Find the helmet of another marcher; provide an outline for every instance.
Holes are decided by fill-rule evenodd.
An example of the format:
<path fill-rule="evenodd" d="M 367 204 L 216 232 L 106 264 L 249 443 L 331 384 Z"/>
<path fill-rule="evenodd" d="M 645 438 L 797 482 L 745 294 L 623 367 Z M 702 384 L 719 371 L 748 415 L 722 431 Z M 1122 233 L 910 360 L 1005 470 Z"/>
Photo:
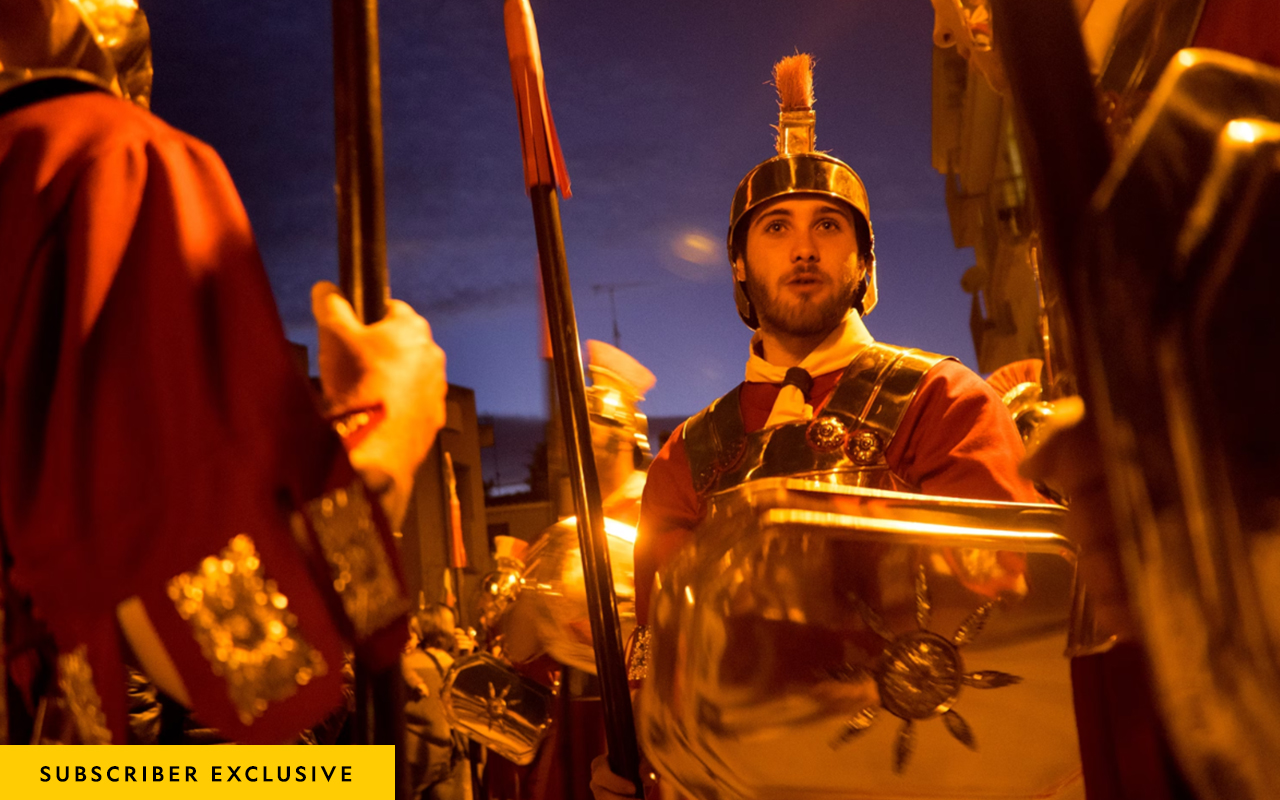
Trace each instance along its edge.
<path fill-rule="evenodd" d="M 5 20 L 0 30 L 0 94 L 34 82 L 52 79 L 72 80 L 99 87 L 147 108 L 151 99 L 152 67 L 149 26 L 136 0 L 0 0 L 0 19 Z"/>

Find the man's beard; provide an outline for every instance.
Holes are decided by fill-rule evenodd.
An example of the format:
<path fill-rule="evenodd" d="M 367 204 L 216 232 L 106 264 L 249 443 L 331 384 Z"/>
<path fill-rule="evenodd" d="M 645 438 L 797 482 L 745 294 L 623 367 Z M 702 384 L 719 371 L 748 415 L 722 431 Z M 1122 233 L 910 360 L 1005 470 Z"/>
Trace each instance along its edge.
<path fill-rule="evenodd" d="M 789 301 L 781 299 L 782 285 L 798 272 L 808 272 L 808 270 L 799 270 L 789 273 L 780 280 L 774 290 L 757 280 L 748 267 L 746 271 L 746 289 L 762 326 L 783 334 L 799 337 L 808 337 L 831 332 L 842 321 L 852 305 L 856 289 L 855 275 L 846 271 L 835 287 L 835 291 L 820 301 L 796 298 Z"/>

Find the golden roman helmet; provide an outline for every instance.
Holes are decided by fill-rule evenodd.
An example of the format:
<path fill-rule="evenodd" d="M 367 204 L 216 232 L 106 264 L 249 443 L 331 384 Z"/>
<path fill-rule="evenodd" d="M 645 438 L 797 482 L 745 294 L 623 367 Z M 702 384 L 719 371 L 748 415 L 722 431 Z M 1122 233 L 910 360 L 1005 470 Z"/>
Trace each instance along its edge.
<path fill-rule="evenodd" d="M 837 198 L 854 210 L 860 251 L 867 264 L 866 278 L 854 304 L 864 316 L 872 310 L 877 300 L 873 231 L 870 222 L 868 197 L 862 180 L 846 163 L 815 149 L 815 115 L 813 110 L 812 59 L 808 54 L 797 54 L 783 59 L 774 66 L 774 81 L 778 91 L 780 108 L 776 144 L 778 155 L 757 165 L 740 182 L 733 199 L 728 237 L 728 250 L 731 263 L 744 251 L 746 228 L 752 211 L 766 202 L 791 194 L 809 194 Z M 752 329 L 758 328 L 758 320 L 743 281 L 735 281 L 735 300 L 740 317 Z"/>
<path fill-rule="evenodd" d="M 0 93 L 41 80 L 60 78 L 96 85 L 144 107 L 149 107 L 152 73 L 149 25 L 136 0 L 0 0 Z"/>

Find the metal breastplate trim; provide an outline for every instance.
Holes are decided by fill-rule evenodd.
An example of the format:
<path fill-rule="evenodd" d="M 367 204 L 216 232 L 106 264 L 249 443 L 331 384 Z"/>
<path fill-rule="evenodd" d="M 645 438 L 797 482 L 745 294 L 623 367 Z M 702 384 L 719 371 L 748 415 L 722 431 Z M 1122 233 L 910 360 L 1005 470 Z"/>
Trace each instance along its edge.
<path fill-rule="evenodd" d="M 884 455 L 926 372 L 947 357 L 878 343 L 868 346 L 846 368 L 825 404 L 811 421 L 787 423 L 747 434 L 742 420 L 739 386 L 685 423 L 683 435 L 696 493 L 706 496 L 754 479 L 786 476 L 807 477 L 841 484 L 911 491 L 913 487 L 890 470 Z"/>

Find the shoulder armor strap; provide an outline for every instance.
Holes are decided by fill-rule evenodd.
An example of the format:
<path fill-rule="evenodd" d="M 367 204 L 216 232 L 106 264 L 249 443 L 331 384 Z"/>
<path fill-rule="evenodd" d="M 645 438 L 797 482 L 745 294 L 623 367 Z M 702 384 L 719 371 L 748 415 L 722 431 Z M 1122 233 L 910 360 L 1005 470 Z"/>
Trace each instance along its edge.
<path fill-rule="evenodd" d="M 685 422 L 682 435 L 691 470 L 695 492 L 701 494 L 710 487 L 718 474 L 733 465 L 741 456 L 745 449 L 746 435 L 740 405 L 740 385 Z"/>
<path fill-rule="evenodd" d="M 882 447 L 886 447 L 893 437 L 925 374 L 939 363 L 952 357 L 874 342 L 862 351 L 847 367 L 829 401 L 819 414 L 838 416 L 850 431 L 869 430 L 876 434 Z"/>

